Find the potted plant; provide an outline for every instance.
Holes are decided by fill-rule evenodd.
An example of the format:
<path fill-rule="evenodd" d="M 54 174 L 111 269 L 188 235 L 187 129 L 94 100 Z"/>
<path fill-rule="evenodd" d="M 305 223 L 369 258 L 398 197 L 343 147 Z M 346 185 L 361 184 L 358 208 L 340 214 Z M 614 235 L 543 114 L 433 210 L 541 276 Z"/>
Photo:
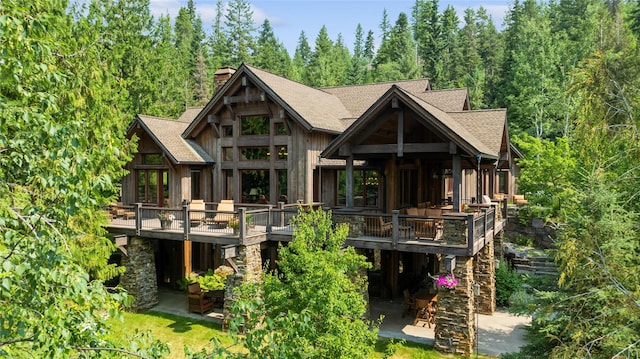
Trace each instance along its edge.
<path fill-rule="evenodd" d="M 171 227 L 172 222 L 175 218 L 175 217 L 172 213 L 164 212 L 166 211 L 161 211 L 158 215 L 161 225 L 161 229 L 167 229 Z"/>
<path fill-rule="evenodd" d="M 238 233 L 239 225 L 239 218 L 235 216 L 228 222 L 228 226 L 233 229 L 233 233 L 236 234 Z"/>

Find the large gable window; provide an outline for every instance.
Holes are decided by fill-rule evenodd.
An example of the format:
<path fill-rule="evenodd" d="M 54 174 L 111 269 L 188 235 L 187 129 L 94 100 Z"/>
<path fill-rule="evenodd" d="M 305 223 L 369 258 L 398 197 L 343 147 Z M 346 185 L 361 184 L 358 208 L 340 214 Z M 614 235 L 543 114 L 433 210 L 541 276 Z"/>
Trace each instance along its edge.
<path fill-rule="evenodd" d="M 241 136 L 262 135 L 269 135 L 270 131 L 270 122 L 268 116 L 246 116 L 241 119 Z"/>

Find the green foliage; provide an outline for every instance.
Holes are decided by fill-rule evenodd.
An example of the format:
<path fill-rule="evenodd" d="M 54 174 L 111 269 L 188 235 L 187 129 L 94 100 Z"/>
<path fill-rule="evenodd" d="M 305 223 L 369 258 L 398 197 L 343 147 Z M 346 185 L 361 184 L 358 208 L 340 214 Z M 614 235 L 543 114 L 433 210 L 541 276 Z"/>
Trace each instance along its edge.
<path fill-rule="evenodd" d="M 264 274 L 261 282 L 248 282 L 234 289 L 234 300 L 231 310 L 234 320 L 229 324 L 232 332 L 245 332 L 244 337 L 236 337 L 247 350 L 248 354 L 228 354 L 250 358 L 366 358 L 373 350 L 377 335 L 377 325 L 364 319 L 366 312 L 366 302 L 363 295 L 367 287 L 366 276 L 362 275 L 369 265 L 364 256 L 358 255 L 352 247 L 343 247 L 348 231 L 347 225 L 334 226 L 331 219 L 331 213 L 312 209 L 305 213 L 300 207 L 300 214 L 293 219 L 295 239 L 286 247 L 279 248 L 278 272 Z"/>
<path fill-rule="evenodd" d="M 512 139 L 514 143 L 522 150 L 524 157 L 517 161 L 522 168 L 521 172 L 518 178 L 519 192 L 526 194 L 530 204 L 543 206 L 551 209 L 550 216 L 557 216 L 561 210 L 562 204 L 575 195 L 570 185 L 576 166 L 576 161 L 567 138 L 558 138 L 555 142 L 525 135 Z M 540 218 L 549 218 L 547 214 Z"/>
<path fill-rule="evenodd" d="M 0 313 L 0 357 L 60 358 L 77 357 L 102 357 L 113 351 L 134 352 L 147 357 L 161 357 L 166 348 L 145 336 L 131 337 L 128 343 L 120 345 L 110 341 L 104 336 L 110 329 L 106 318 L 117 316 L 121 307 L 130 302 L 123 292 L 107 293 L 100 279 L 114 274 L 118 271 L 106 265 L 112 246 L 104 237 L 105 214 L 102 208 L 112 201 L 123 166 L 130 160 L 130 146 L 123 139 L 127 121 L 120 110 L 121 90 L 118 83 L 110 76 L 111 64 L 103 62 L 99 41 L 101 36 L 85 17 L 73 17 L 64 1 L 30 0 L 0 2 L 0 44 L 3 54 L 0 64 Z"/>
<path fill-rule="evenodd" d="M 507 266 L 505 262 L 501 264 L 496 271 L 496 304 L 499 306 L 508 306 L 510 297 L 515 293 L 523 290 L 523 285 L 525 281 L 523 276 Z"/>

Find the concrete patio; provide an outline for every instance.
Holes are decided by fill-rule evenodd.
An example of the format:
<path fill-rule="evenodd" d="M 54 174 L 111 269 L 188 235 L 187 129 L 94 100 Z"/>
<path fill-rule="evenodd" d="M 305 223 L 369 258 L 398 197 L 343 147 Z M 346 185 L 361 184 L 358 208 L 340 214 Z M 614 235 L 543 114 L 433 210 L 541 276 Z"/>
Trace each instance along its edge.
<path fill-rule="evenodd" d="M 524 338 L 525 326 L 531 323 L 529 317 L 514 316 L 503 310 L 497 310 L 493 316 L 483 315 L 478 315 L 478 353 L 496 357 L 504 353 L 519 351 L 520 347 L 526 344 Z M 404 339 L 408 341 L 432 345 L 434 340 L 434 327 L 413 326 L 413 318 L 409 316 L 401 317 L 404 306 L 403 301 L 399 300 L 393 301 L 384 301 L 373 298 L 371 302 L 371 316 L 373 320 L 384 313 L 384 318 L 379 330 L 379 337 L 386 338 Z M 187 309 L 186 293 L 159 288 L 159 303 L 153 310 L 196 319 L 206 319 L 219 323 L 223 320 L 222 309 L 216 308 L 202 316 L 196 313 L 189 313 Z"/>

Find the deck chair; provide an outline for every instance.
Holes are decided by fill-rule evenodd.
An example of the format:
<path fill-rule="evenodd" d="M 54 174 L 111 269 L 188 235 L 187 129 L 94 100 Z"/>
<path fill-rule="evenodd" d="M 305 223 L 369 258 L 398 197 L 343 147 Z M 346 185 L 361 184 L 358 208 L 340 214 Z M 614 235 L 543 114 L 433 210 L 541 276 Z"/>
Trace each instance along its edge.
<path fill-rule="evenodd" d="M 204 200 L 199 199 L 197 200 L 192 200 L 189 206 L 189 219 L 191 226 L 197 226 L 201 224 L 204 220 L 205 216 L 205 210 L 206 206 L 205 205 Z"/>
<path fill-rule="evenodd" d="M 430 239 L 432 240 L 436 238 L 438 226 L 437 228 L 437 220 L 433 219 L 422 219 L 414 222 L 414 226 L 415 234 L 416 239 Z"/>
<path fill-rule="evenodd" d="M 390 222 L 384 222 L 382 215 L 377 217 L 372 217 L 366 218 L 366 232 L 368 235 L 380 237 L 386 237 L 390 236 L 392 229 L 393 224 Z"/>
<path fill-rule="evenodd" d="M 188 297 L 188 308 L 189 312 L 197 312 L 203 315 L 207 311 L 212 309 L 214 305 L 214 301 L 210 298 L 206 297 L 204 292 L 201 289 L 200 284 L 196 282 L 187 285 Z"/>
<path fill-rule="evenodd" d="M 416 304 L 417 312 L 413 324 L 414 326 L 421 322 L 427 323 L 428 328 L 431 328 L 431 324 L 435 324 L 434 315 L 435 317 L 435 310 L 433 302 L 429 301 L 425 299 L 416 299 Z"/>
<path fill-rule="evenodd" d="M 406 314 L 411 314 L 415 315 L 416 312 L 415 299 L 410 296 L 410 293 L 408 289 L 404 289 L 403 292 L 404 300 L 404 304 L 405 306 L 402 315 L 403 318 Z"/>
<path fill-rule="evenodd" d="M 229 221 L 231 221 L 235 215 L 234 213 L 234 204 L 233 200 L 221 200 L 217 207 L 215 216 L 213 218 L 207 219 L 207 223 L 216 225 L 222 228 L 226 227 Z"/>

